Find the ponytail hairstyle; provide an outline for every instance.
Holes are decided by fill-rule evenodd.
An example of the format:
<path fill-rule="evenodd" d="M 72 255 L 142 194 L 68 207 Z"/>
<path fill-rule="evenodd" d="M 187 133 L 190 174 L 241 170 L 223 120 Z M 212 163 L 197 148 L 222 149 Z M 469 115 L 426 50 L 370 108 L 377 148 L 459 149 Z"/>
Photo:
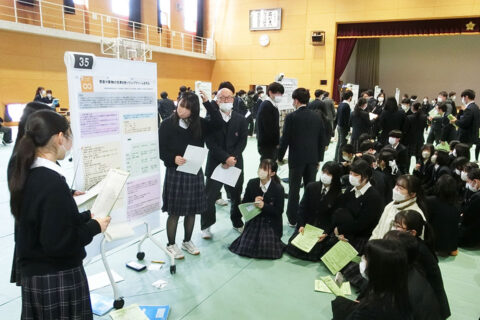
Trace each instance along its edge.
<path fill-rule="evenodd" d="M 12 160 L 11 174 L 8 179 L 8 185 L 10 193 L 10 201 L 11 211 L 16 220 L 20 219 L 21 206 L 23 198 L 23 193 L 26 181 L 31 167 L 35 159 L 37 148 L 46 146 L 49 142 L 51 137 L 61 132 L 68 136 L 70 128 L 69 124 L 65 117 L 50 110 L 42 110 L 31 114 L 25 126 L 25 133 L 16 146 L 15 156 Z"/>
<path fill-rule="evenodd" d="M 195 139 L 200 139 L 202 135 L 201 121 L 199 116 L 200 112 L 200 106 L 198 96 L 194 93 L 188 91 L 180 94 L 178 105 L 189 110 L 190 110 L 191 114 L 189 118 L 184 119 L 189 125 L 189 127 L 192 131 Z M 175 112 L 173 118 L 174 116 L 174 122 L 178 124 L 179 119 L 178 113 Z"/>
<path fill-rule="evenodd" d="M 275 182 L 279 184 L 281 184 L 280 178 L 279 178 L 277 174 L 278 168 L 278 164 L 274 161 L 270 159 L 266 159 L 262 160 L 259 166 L 259 169 L 262 169 L 268 172 L 270 169 L 270 171 L 275 173 L 275 175 L 270 178 Z"/>
<path fill-rule="evenodd" d="M 431 227 L 423 218 L 420 213 L 414 210 L 404 210 L 397 213 L 394 219 L 394 223 L 398 225 L 405 226 L 406 231 L 410 231 L 415 230 L 417 239 L 423 235 L 424 242 L 433 254 L 435 256 L 434 236 L 433 231 Z"/>

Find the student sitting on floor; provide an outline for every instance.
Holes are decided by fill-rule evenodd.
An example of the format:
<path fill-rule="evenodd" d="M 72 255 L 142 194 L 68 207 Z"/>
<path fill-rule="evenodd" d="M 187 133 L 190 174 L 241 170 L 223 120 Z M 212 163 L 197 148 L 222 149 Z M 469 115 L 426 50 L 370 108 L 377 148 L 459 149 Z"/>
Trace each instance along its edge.
<path fill-rule="evenodd" d="M 418 269 L 432 287 L 439 304 L 441 317 L 442 316 L 444 320 L 450 316 L 450 309 L 448 299 L 444 287 L 441 271 L 438 265 L 438 259 L 434 250 L 433 235 L 431 226 L 423 220 L 422 216 L 417 212 L 413 210 L 407 210 L 399 212 L 395 217 L 394 229 L 406 233 L 413 235 L 417 241 L 418 247 L 418 252 L 415 263 Z"/>
<path fill-rule="evenodd" d="M 399 211 L 406 210 L 415 210 L 419 212 L 425 220 L 426 207 L 423 195 L 423 191 L 419 179 L 412 175 L 402 175 L 397 180 L 396 185 L 393 189 L 393 201 L 388 204 L 384 209 L 379 221 L 372 233 L 370 239 L 381 239 L 386 233 L 392 229 L 394 217 Z"/>
<path fill-rule="evenodd" d="M 480 173 L 480 169 L 471 169 L 468 173 L 466 186 L 472 193 L 470 197 L 466 201 L 463 207 L 462 216 L 462 221 L 460 227 L 460 231 L 459 246 L 464 247 L 474 247 L 480 245 Z"/>
<path fill-rule="evenodd" d="M 332 215 L 337 205 L 339 197 L 341 193 L 340 177 L 342 172 L 339 164 L 329 161 L 323 165 L 320 181 L 311 183 L 306 187 L 305 192 L 299 206 L 297 230 L 293 234 L 290 239 L 286 251 L 291 255 L 300 259 L 315 261 L 319 261 L 321 252 L 320 251 L 321 245 L 317 244 L 309 253 L 302 251 L 290 243 L 299 233 L 303 233 L 306 223 L 322 229 L 327 230 L 331 229 Z"/>
<path fill-rule="evenodd" d="M 229 247 L 230 251 L 239 255 L 253 258 L 274 259 L 278 259 L 282 257 L 285 245 L 281 240 L 283 226 L 282 219 L 282 215 L 284 208 L 284 190 L 278 177 L 276 174 L 278 167 L 277 163 L 269 159 L 265 159 L 261 161 L 258 171 L 258 178 L 251 179 L 247 185 L 242 203 L 251 203 L 255 202 L 255 206 L 261 209 L 261 213 L 246 223 L 245 227 L 242 233 Z"/>
<path fill-rule="evenodd" d="M 405 250 L 399 246 L 397 241 L 380 239 L 367 242 L 365 249 L 365 253 L 359 266 L 362 276 L 368 280 L 368 286 L 357 302 L 341 297 L 337 297 L 332 303 L 332 307 L 333 319 L 338 320 L 348 319 L 361 320 L 399 320 L 412 319 L 412 309 L 409 301 L 408 288 L 408 279 L 407 256 Z"/>

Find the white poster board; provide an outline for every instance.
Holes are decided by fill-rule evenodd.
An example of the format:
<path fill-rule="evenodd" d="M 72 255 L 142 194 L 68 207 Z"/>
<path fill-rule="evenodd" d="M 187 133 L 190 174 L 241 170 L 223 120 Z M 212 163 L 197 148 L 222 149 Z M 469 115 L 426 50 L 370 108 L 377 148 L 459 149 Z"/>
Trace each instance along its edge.
<path fill-rule="evenodd" d="M 298 79 L 290 78 L 283 78 L 279 83 L 283 84 L 284 89 L 284 93 L 281 101 L 277 105 L 280 111 L 281 110 L 289 110 L 289 109 L 293 110 L 294 108 L 292 104 L 293 103 L 292 94 L 294 90 L 298 88 Z"/>
<path fill-rule="evenodd" d="M 400 89 L 398 88 L 396 88 L 395 93 L 395 97 L 397 101 L 398 106 L 401 102 L 400 99 Z"/>
<path fill-rule="evenodd" d="M 376 84 L 374 91 L 374 97 L 376 100 L 379 94 L 380 94 L 382 89 L 377 85 Z"/>
<path fill-rule="evenodd" d="M 352 99 L 350 103 L 351 110 L 354 110 L 354 108 L 358 101 L 359 97 L 359 85 L 355 84 L 348 83 L 346 86 L 353 94 Z"/>
<path fill-rule="evenodd" d="M 99 57 L 90 54 L 66 52 L 64 57 L 67 70 L 71 127 L 74 136 L 73 143 L 74 167 L 76 167 L 75 190 L 88 190 L 104 178 L 111 167 L 128 171 L 130 175 L 120 196 L 111 212 L 111 226 L 127 225 L 134 229 L 136 236 L 144 235 L 145 229 L 142 223 L 147 222 L 154 228 L 159 226 L 161 202 L 161 187 L 157 112 L 157 72 L 155 63 Z M 99 254 L 101 237 L 97 235 L 86 249 L 89 257 Z M 107 243 L 106 250 L 112 249 L 130 239 Z"/>

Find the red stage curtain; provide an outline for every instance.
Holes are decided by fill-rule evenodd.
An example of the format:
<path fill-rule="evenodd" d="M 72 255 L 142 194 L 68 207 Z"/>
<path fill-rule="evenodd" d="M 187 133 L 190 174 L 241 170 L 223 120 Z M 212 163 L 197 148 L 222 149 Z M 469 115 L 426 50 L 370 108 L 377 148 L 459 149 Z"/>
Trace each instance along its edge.
<path fill-rule="evenodd" d="M 356 43 L 356 39 L 352 38 L 353 39 L 337 39 L 336 53 L 335 64 L 335 68 L 333 88 L 333 100 L 340 103 L 340 98 L 339 94 L 338 85 L 339 80 L 345 69 L 348 63 Z"/>
<path fill-rule="evenodd" d="M 406 21 L 377 22 L 373 23 L 360 23 L 338 24 L 337 37 L 362 37 L 377 36 L 426 35 L 439 34 L 480 32 L 480 18 L 462 18 L 460 19 L 424 20 Z M 474 26 L 470 25 L 471 29 L 466 26 L 471 22 L 473 22 Z"/>

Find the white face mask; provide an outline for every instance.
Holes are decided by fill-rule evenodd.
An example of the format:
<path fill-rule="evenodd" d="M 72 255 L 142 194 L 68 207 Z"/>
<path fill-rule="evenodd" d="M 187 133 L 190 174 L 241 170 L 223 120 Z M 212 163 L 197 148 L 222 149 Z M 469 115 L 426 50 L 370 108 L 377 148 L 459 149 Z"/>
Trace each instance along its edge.
<path fill-rule="evenodd" d="M 459 176 L 460 176 L 462 172 L 458 169 L 455 169 L 455 174 Z"/>
<path fill-rule="evenodd" d="M 282 96 L 281 95 L 279 96 L 274 96 L 274 102 L 276 103 L 280 103 L 282 100 Z"/>
<path fill-rule="evenodd" d="M 47 94 L 47 96 L 50 100 L 52 98 L 52 94 Z"/>
<path fill-rule="evenodd" d="M 394 190 L 393 188 L 392 199 L 397 202 L 401 202 L 407 199 L 407 196 L 403 195 L 395 186 Z"/>
<path fill-rule="evenodd" d="M 397 143 L 397 138 L 393 137 L 389 137 L 389 144 L 393 145 Z"/>
<path fill-rule="evenodd" d="M 471 185 L 471 184 L 467 182 L 466 184 L 466 188 L 473 192 L 475 192 L 479 191 L 479 188 L 476 187 Z"/>
<path fill-rule="evenodd" d="M 330 185 L 332 180 L 332 176 L 331 176 L 327 174 L 322 172 L 321 176 L 320 177 L 321 182 L 325 185 Z"/>
<path fill-rule="evenodd" d="M 230 112 L 233 108 L 233 103 L 220 103 L 219 106 L 220 110 L 226 113 Z"/>
<path fill-rule="evenodd" d="M 467 174 L 468 176 L 467 172 L 463 171 L 462 171 L 460 176 L 462 181 L 467 181 Z"/>
<path fill-rule="evenodd" d="M 465 98 L 462 97 L 461 101 L 463 105 L 467 106 L 465 105 L 467 104 Z"/>
<path fill-rule="evenodd" d="M 367 262 L 363 255 L 359 264 L 359 268 L 361 276 L 365 279 L 368 280 L 368 277 L 366 273 Z"/>
<path fill-rule="evenodd" d="M 431 162 L 435 164 L 437 159 L 437 155 L 433 155 L 431 158 Z"/>
<path fill-rule="evenodd" d="M 429 103 L 428 102 L 428 99 L 424 99 L 423 102 L 425 104 Z"/>
<path fill-rule="evenodd" d="M 349 183 L 354 187 L 360 186 L 361 184 L 361 177 L 356 177 L 350 174 L 349 177 Z"/>
<path fill-rule="evenodd" d="M 456 96 L 452 96 L 451 99 L 452 100 L 456 100 Z"/>
<path fill-rule="evenodd" d="M 46 91 L 44 90 L 42 90 L 41 93 L 42 96 L 45 96 L 46 95 Z"/>
<path fill-rule="evenodd" d="M 437 99 L 438 104 L 439 103 L 443 102 L 443 97 L 439 96 Z"/>
<path fill-rule="evenodd" d="M 65 153 L 64 159 L 69 159 L 71 155 L 71 149 L 67 150 L 63 144 L 62 147 L 64 149 Z"/>
<path fill-rule="evenodd" d="M 406 112 L 408 111 L 409 107 L 405 105 L 402 105 L 402 109 Z"/>
<path fill-rule="evenodd" d="M 428 159 L 430 157 L 430 153 L 426 151 L 422 152 L 422 155 L 423 159 Z"/>
<path fill-rule="evenodd" d="M 262 180 L 263 180 L 267 179 L 268 175 L 268 172 L 262 169 L 259 169 L 258 172 L 258 177 Z"/>
<path fill-rule="evenodd" d="M 383 102 L 384 101 L 384 97 L 379 97 L 378 100 L 379 102 Z"/>
<path fill-rule="evenodd" d="M 456 157 L 457 157 L 457 153 L 455 148 L 452 153 L 453 156 Z"/>

